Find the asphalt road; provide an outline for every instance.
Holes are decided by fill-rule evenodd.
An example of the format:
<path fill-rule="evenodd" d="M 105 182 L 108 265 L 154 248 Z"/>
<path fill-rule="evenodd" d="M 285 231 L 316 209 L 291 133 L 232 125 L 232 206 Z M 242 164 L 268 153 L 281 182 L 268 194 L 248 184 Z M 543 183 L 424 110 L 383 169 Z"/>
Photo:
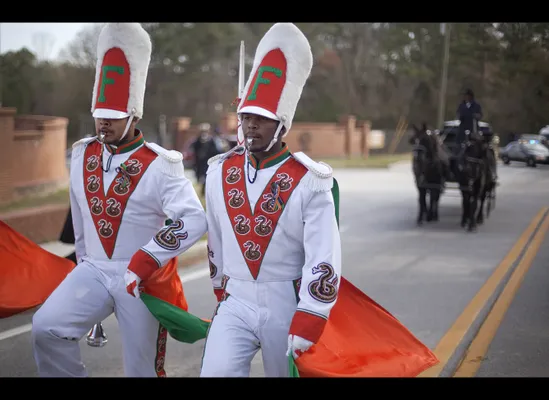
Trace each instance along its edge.
<path fill-rule="evenodd" d="M 395 166 L 388 170 L 338 170 L 335 174 L 341 189 L 340 219 L 343 245 L 344 276 L 389 310 L 429 347 L 434 348 L 495 269 L 542 206 L 549 205 L 549 167 L 530 169 L 516 163 L 510 166 L 499 166 L 501 185 L 498 189 L 496 209 L 476 233 L 469 233 L 460 227 L 461 201 L 458 190 L 448 190 L 441 199 L 439 222 L 416 227 L 417 196 L 409 164 Z M 28 328 L 33 312 L 29 312 L 0 321 L 0 376 L 36 376 Z M 120 340 L 115 318 L 111 316 L 103 323 L 110 340 L 104 348 L 92 348 L 81 342 L 82 354 L 91 376 L 123 376 Z M 215 304 L 206 264 L 181 272 L 190 311 L 198 316 L 210 318 Z M 203 341 L 188 346 L 169 339 L 166 366 L 168 376 L 198 377 Z M 519 361 L 511 353 L 518 320 L 501 325 L 508 332 L 496 337 L 497 346 L 490 365 L 480 371 L 485 375 L 505 375 L 510 373 L 500 364 Z M 546 289 L 549 279 L 547 272 L 541 271 L 524 282 L 525 287 L 530 282 L 530 298 L 513 305 L 516 317 L 523 312 L 527 300 L 535 303 L 547 298 Z M 531 348 L 546 345 L 543 355 L 549 351 L 549 340 L 540 336 L 538 342 L 523 336 Z M 260 356 L 257 356 L 252 369 L 252 376 L 262 376 Z M 526 320 L 520 332 L 530 329 L 528 323 L 539 329 L 535 315 Z M 549 314 L 546 306 L 539 317 Z M 19 328 L 18 335 L 6 331 Z M 529 274 L 536 274 L 534 266 Z"/>
<path fill-rule="evenodd" d="M 518 291 L 514 300 L 507 311 L 495 336 L 476 374 L 477 377 L 549 377 L 549 317 L 549 291 L 547 290 L 549 282 L 549 271 L 548 267 L 549 255 L 549 240 L 546 238 Z"/>

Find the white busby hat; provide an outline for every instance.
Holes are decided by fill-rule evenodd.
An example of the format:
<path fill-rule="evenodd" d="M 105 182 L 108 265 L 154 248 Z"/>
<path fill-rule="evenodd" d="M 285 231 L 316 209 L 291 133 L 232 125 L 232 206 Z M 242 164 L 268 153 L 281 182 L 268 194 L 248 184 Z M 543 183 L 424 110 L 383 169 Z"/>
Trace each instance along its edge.
<path fill-rule="evenodd" d="M 94 118 L 122 119 L 131 116 L 142 118 L 146 83 L 152 48 L 150 37 L 140 23 L 107 23 L 101 31 L 98 41 L 96 71 L 91 110 Z"/>
<path fill-rule="evenodd" d="M 277 23 L 271 27 L 261 40 L 257 48 L 252 69 L 248 80 L 243 91 L 244 95 L 239 104 L 237 112 L 258 114 L 281 122 L 273 141 L 275 142 L 279 132 L 283 125 L 286 129 L 286 133 L 290 130 L 297 106 L 304 86 L 310 74 L 313 62 L 313 58 L 309 42 L 302 32 L 293 23 Z"/>

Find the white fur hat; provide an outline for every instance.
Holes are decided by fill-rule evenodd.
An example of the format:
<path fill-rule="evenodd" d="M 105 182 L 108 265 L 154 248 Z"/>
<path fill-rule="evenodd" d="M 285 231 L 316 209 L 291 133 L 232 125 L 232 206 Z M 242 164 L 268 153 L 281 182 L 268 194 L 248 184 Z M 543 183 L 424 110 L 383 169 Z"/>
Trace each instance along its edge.
<path fill-rule="evenodd" d="M 313 58 L 309 42 L 302 32 L 293 23 L 277 23 L 271 27 L 261 40 L 257 48 L 252 69 L 248 80 L 244 88 L 244 95 L 240 102 L 237 110 L 238 114 L 245 113 L 258 114 L 282 122 L 286 129 L 286 133 L 290 130 L 297 106 L 304 86 L 310 74 L 313 63 Z"/>
<path fill-rule="evenodd" d="M 98 39 L 96 72 L 91 109 L 94 118 L 122 119 L 132 115 L 142 119 L 146 83 L 152 48 L 150 37 L 140 23 L 108 23 L 103 28 Z"/>

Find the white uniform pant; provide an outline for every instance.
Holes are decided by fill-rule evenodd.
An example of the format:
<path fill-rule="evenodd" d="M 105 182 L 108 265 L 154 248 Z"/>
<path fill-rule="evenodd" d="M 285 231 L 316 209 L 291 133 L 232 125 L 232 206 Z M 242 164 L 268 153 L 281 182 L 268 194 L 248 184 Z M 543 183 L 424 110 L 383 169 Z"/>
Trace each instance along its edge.
<path fill-rule="evenodd" d="M 278 282 L 260 282 L 240 281 L 231 278 L 227 285 L 228 298 L 220 302 L 212 321 L 206 340 L 202 364 L 201 377 L 249 377 L 252 360 L 261 347 L 265 377 L 289 377 L 287 352 L 289 328 L 297 306 L 297 302 L 294 287 L 292 281 Z"/>
<path fill-rule="evenodd" d="M 87 372 L 81 358 L 79 342 L 95 324 L 102 321 L 114 312 L 119 324 L 122 341 L 123 362 L 125 375 L 129 377 L 155 377 L 163 374 L 167 332 L 149 311 L 141 299 L 137 299 L 126 292 L 124 274 L 129 261 L 83 261 L 65 278 L 34 315 L 32 327 L 32 339 L 34 355 L 39 375 L 43 377 L 87 377 Z"/>

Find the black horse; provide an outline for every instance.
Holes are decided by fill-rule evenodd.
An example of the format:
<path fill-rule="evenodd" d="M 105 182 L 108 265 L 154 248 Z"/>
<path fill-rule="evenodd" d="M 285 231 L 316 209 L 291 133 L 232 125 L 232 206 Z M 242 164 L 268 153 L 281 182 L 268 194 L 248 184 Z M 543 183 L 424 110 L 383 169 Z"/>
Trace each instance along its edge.
<path fill-rule="evenodd" d="M 489 163 L 495 164 L 495 155 L 491 146 L 486 140 L 482 145 L 483 159 L 484 161 L 483 166 L 485 177 L 485 181 L 480 194 L 480 203 L 476 219 L 478 226 L 484 222 L 484 207 L 486 201 L 486 216 L 488 219 L 490 212 L 494 205 L 496 187 L 497 183 L 492 172 Z M 488 155 L 491 151 L 491 157 Z"/>
<path fill-rule="evenodd" d="M 476 231 L 477 225 L 483 223 L 483 211 L 484 201 L 492 185 L 489 181 L 489 165 L 487 164 L 485 144 L 480 134 L 467 131 L 466 138 L 462 145 L 462 147 L 457 159 L 455 175 L 456 175 L 462 196 L 462 212 L 461 227 L 467 226 L 468 232 Z"/>
<path fill-rule="evenodd" d="M 409 143 L 413 145 L 413 171 L 417 188 L 419 192 L 419 210 L 417 218 L 417 224 L 422 225 L 425 216 L 426 221 L 438 221 L 438 206 L 441 192 L 443 188 L 445 175 L 444 168 L 445 167 L 440 157 L 439 150 L 436 137 L 428 131 L 425 122 L 420 130 L 413 124 L 414 134 L 409 138 Z M 429 208 L 427 208 L 427 195 L 429 195 Z"/>

